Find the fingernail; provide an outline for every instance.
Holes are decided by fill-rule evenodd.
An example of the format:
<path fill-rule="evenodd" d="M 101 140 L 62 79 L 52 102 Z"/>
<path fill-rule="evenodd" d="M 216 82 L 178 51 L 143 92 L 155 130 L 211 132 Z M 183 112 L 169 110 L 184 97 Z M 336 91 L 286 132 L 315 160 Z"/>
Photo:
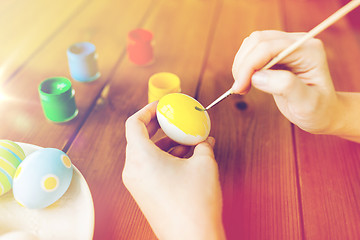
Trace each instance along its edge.
<path fill-rule="evenodd" d="M 266 85 L 268 81 L 267 76 L 267 74 L 262 71 L 257 71 L 259 72 L 255 72 L 252 76 L 252 83 L 255 85 Z"/>
<path fill-rule="evenodd" d="M 249 90 L 248 88 L 240 90 L 239 90 L 240 88 L 239 83 L 235 82 L 234 83 L 231 88 L 232 93 L 234 93 L 242 95 L 246 94 Z"/>
<path fill-rule="evenodd" d="M 231 88 L 233 91 L 234 92 L 238 92 L 239 87 L 239 83 L 235 81 L 232 86 Z"/>

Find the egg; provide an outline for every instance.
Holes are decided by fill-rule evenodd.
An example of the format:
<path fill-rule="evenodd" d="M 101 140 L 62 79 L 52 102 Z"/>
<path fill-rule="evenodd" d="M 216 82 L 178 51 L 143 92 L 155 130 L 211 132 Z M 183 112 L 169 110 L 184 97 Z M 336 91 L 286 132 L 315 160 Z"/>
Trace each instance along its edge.
<path fill-rule="evenodd" d="M 174 141 L 184 145 L 195 145 L 205 140 L 209 134 L 211 126 L 209 115 L 206 111 L 200 111 L 195 109 L 195 107 L 204 108 L 197 100 L 185 94 L 179 93 L 173 93 L 166 95 L 159 100 L 156 111 L 156 115 L 160 126 L 166 135 Z"/>
<path fill-rule="evenodd" d="M 18 167 L 15 173 L 13 184 L 13 192 L 15 200 L 22 206 L 32 209 L 38 209 L 47 207 L 58 200 L 67 190 L 71 182 L 73 171 L 73 167 L 69 158 L 65 153 L 60 150 L 53 148 L 44 148 L 34 152 L 27 156 L 24 160 Z"/>
<path fill-rule="evenodd" d="M 9 191 L 12 187 L 13 178 L 16 170 L 18 166 L 22 161 L 25 157 L 25 154 L 22 148 L 16 143 L 12 141 L 8 140 L 0 140 L 0 196 L 4 194 Z"/>

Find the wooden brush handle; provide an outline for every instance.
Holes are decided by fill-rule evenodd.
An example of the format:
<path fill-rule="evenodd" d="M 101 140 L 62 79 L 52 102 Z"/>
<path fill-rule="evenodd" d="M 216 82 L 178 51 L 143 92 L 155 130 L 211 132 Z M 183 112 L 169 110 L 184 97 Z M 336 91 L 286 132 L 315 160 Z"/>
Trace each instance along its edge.
<path fill-rule="evenodd" d="M 352 0 L 347 4 L 334 13 L 322 22 L 307 33 L 301 38 L 285 49 L 281 52 L 263 67 L 261 70 L 265 70 L 270 68 L 294 51 L 299 47 L 306 41 L 311 38 L 312 38 L 330 26 L 338 20 L 345 16 L 348 13 L 360 5 L 360 0 Z"/>

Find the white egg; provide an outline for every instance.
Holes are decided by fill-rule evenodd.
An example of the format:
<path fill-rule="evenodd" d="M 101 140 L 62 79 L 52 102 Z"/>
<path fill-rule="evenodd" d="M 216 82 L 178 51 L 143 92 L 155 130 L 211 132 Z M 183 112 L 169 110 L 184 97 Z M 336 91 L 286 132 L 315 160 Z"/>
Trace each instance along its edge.
<path fill-rule="evenodd" d="M 22 163 L 20 164 L 15 173 L 13 185 L 13 191 L 15 200 L 25 207 L 32 209 L 44 208 L 50 205 L 59 199 L 66 191 L 70 185 L 73 173 L 73 168 L 70 159 L 65 153 L 60 150 L 52 148 L 45 148 L 36 151 L 26 157 Z"/>
<path fill-rule="evenodd" d="M 161 98 L 158 104 L 156 113 L 159 124 L 167 136 L 178 143 L 185 145 L 195 145 L 205 140 L 209 134 L 211 126 L 209 115 L 206 111 L 200 111 L 195 109 L 195 107 L 204 108 L 200 103 L 190 96 L 180 93 L 172 93 Z"/>

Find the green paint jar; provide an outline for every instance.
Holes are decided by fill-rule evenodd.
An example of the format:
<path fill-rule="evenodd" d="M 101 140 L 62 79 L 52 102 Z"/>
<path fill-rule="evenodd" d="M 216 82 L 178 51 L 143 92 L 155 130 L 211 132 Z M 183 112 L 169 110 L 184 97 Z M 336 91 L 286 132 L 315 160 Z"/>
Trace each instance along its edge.
<path fill-rule="evenodd" d="M 44 114 L 50 121 L 59 123 L 66 122 L 71 120 L 77 116 L 78 112 L 75 101 L 75 92 L 71 84 L 70 80 L 64 77 L 53 77 L 45 80 L 40 84 L 38 89 L 39 91 L 40 99 Z"/>

